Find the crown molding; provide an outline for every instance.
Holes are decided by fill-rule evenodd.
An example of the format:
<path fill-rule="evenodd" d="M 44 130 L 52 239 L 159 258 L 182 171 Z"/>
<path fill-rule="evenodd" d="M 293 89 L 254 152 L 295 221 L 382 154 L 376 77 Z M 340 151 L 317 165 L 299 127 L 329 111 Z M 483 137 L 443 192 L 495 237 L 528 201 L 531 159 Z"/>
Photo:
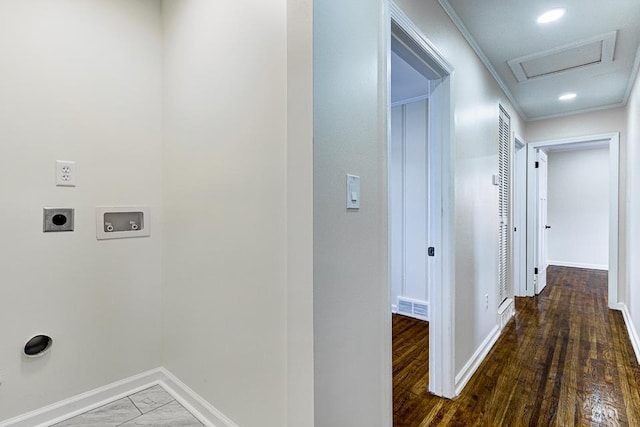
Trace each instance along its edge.
<path fill-rule="evenodd" d="M 439 3 L 479 58 L 483 63 L 500 87 L 515 109 L 524 121 L 529 121 L 530 119 L 524 112 L 519 104 L 486 56 L 475 39 L 464 24 L 451 5 L 447 0 L 438 0 Z"/>

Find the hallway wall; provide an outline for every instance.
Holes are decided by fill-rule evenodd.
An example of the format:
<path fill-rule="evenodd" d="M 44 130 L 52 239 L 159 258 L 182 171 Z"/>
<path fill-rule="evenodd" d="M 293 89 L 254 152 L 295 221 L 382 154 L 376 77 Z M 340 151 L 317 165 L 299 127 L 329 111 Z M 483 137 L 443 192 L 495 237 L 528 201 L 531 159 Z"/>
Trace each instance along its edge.
<path fill-rule="evenodd" d="M 165 34 L 165 111 L 164 160 L 165 234 L 163 260 L 163 365 L 240 426 L 282 427 L 287 424 L 287 7 L 287 0 L 230 2 L 199 0 L 167 0 L 162 2 Z"/>
<path fill-rule="evenodd" d="M 548 212 L 547 223 L 552 228 L 546 231 L 547 253 L 547 264 L 563 266 L 601 269 L 608 270 L 609 245 L 609 148 L 604 148 L 557 152 L 553 151 L 548 153 Z"/>
<path fill-rule="evenodd" d="M 637 333 L 640 327 L 640 265 L 638 261 L 640 257 L 640 166 L 640 119 L 640 77 L 636 79 L 626 110 L 627 122 L 627 139 L 628 143 L 627 156 L 620 159 L 625 159 L 628 170 L 627 185 L 628 214 L 628 240 L 627 244 L 628 286 L 624 293 L 625 297 L 624 301 L 628 307 L 629 311 L 636 333 L 636 356 L 640 358 L 640 344 Z"/>
<path fill-rule="evenodd" d="M 511 128 L 518 134 L 524 134 L 524 125 L 502 90 L 436 0 L 400 0 L 396 2 L 455 68 L 453 79 L 455 126 L 455 254 L 455 336 L 455 372 L 459 378 L 468 373 L 472 357 L 486 339 L 497 331 L 498 293 L 498 187 L 492 184 L 492 175 L 498 173 L 498 105 L 502 103 L 511 117 Z M 489 295 L 489 308 L 485 309 L 484 294 Z"/>
<path fill-rule="evenodd" d="M 41 1 L 41 0 L 0 1 L 0 191 L 3 207 L 0 212 L 3 234 L 0 244 L 1 291 L 0 296 L 0 421 L 141 372 L 160 365 L 162 200 L 161 196 L 162 74 L 162 29 L 159 2 L 152 0 Z M 96 205 L 137 205 L 151 205 L 151 237 L 96 241 Z M 75 232 L 43 233 L 42 209 L 46 206 L 75 208 Z M 21 354 L 26 340 L 38 332 L 52 335 L 54 346 L 43 358 L 29 359 Z M 76 160 L 78 185 L 74 188 L 55 187 L 55 160 Z"/>
<path fill-rule="evenodd" d="M 354 426 L 383 427 L 391 425 L 391 322 L 387 259 L 387 193 L 386 161 L 387 101 L 386 97 L 388 41 L 384 39 L 384 30 L 388 25 L 384 15 L 384 0 L 314 1 L 314 313 L 315 427 Z M 347 173 L 361 176 L 361 208 L 357 211 L 347 211 L 345 203 Z"/>

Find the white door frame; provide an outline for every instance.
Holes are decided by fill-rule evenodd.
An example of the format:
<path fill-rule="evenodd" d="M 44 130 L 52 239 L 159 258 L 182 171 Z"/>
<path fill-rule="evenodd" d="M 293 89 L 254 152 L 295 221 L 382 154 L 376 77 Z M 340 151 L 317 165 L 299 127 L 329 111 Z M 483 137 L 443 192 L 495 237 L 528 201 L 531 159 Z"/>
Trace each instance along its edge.
<path fill-rule="evenodd" d="M 600 141 L 607 143 L 609 150 L 609 181 L 610 185 L 609 196 L 609 259 L 608 282 L 608 304 L 610 309 L 619 309 L 618 298 L 618 244 L 619 232 L 618 225 L 619 203 L 619 132 L 610 133 L 535 142 L 528 144 L 527 166 L 528 174 L 527 207 L 527 296 L 535 296 L 535 291 L 533 285 L 534 281 L 535 243 L 534 234 L 536 230 L 536 203 L 535 196 L 536 190 L 535 167 L 536 150 L 542 148 L 573 144 L 592 143 Z"/>
<path fill-rule="evenodd" d="M 394 2 L 389 1 L 390 23 L 386 36 L 389 41 L 392 36 L 414 54 L 421 64 L 440 78 L 432 84 L 429 106 L 429 176 L 435 179 L 429 179 L 429 210 L 438 214 L 429 215 L 428 234 L 428 245 L 435 247 L 435 255 L 428 260 L 428 280 L 430 317 L 429 332 L 429 391 L 435 395 L 451 398 L 455 397 L 454 346 L 454 256 L 455 252 L 453 234 L 454 219 L 453 212 L 454 201 L 453 186 L 453 132 L 452 79 L 453 67 Z M 388 90 L 390 90 L 390 58 L 391 50 L 389 44 L 388 57 Z M 390 118 L 391 106 L 387 105 L 389 127 L 387 141 L 391 141 Z M 391 284 L 389 279 L 388 290 L 391 295 Z M 388 142 L 387 155 L 388 160 L 390 147 Z M 391 257 L 389 252 L 388 259 L 389 265 Z M 390 228 L 387 224 L 389 237 Z M 388 213 L 391 207 L 389 202 Z"/>
<path fill-rule="evenodd" d="M 526 164 L 527 152 L 525 140 L 519 134 L 514 134 L 514 152 L 512 164 L 514 165 L 513 169 L 512 204 L 513 207 L 512 212 L 513 217 L 511 223 L 514 226 L 510 229 L 513 234 L 512 256 L 514 288 L 513 292 L 514 296 L 526 296 L 526 216 L 527 208 L 526 204 L 527 182 L 527 171 Z"/>

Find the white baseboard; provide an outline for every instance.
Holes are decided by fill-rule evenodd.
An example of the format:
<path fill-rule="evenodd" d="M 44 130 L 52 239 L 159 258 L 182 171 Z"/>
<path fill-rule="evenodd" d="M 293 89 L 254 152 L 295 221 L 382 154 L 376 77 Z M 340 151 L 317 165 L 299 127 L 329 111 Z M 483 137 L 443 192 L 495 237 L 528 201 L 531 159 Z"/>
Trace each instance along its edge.
<path fill-rule="evenodd" d="M 499 325 L 496 325 L 482 343 L 460 371 L 455 378 L 455 395 L 458 396 L 469 381 L 500 336 L 501 331 Z"/>
<path fill-rule="evenodd" d="M 625 323 L 631 343 L 635 353 L 638 363 L 640 363 L 640 338 L 636 329 L 634 325 L 629 311 L 627 306 L 623 303 L 618 303 L 618 307 L 622 312 Z"/>
<path fill-rule="evenodd" d="M 155 385 L 160 385 L 207 427 L 239 427 L 209 403 L 164 368 L 160 367 L 95 389 L 21 415 L 0 422 L 0 427 L 47 427 L 122 398 L 139 391 Z"/>
<path fill-rule="evenodd" d="M 565 267 L 581 268 L 586 269 L 603 270 L 608 271 L 608 265 L 607 265 L 580 263 L 565 261 L 549 261 L 548 264 L 549 265 Z"/>
<path fill-rule="evenodd" d="M 176 400 L 184 406 L 198 418 L 210 422 L 209 426 L 214 427 L 237 427 L 239 426 L 235 423 L 198 394 L 165 368 L 162 367 L 158 369 L 167 377 L 163 381 L 163 385 L 168 392 L 173 395 Z"/>

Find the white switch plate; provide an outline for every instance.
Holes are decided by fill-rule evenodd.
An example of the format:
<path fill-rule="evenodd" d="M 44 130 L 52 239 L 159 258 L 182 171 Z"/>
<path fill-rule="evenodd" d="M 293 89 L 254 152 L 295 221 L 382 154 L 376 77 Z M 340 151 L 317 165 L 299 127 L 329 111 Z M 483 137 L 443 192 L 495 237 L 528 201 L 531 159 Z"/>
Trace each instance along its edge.
<path fill-rule="evenodd" d="M 347 175 L 346 190 L 346 204 L 347 209 L 360 209 L 360 177 L 353 175 Z"/>
<path fill-rule="evenodd" d="M 76 166 L 74 161 L 68 161 L 56 160 L 56 186 L 72 187 L 76 187 Z"/>

